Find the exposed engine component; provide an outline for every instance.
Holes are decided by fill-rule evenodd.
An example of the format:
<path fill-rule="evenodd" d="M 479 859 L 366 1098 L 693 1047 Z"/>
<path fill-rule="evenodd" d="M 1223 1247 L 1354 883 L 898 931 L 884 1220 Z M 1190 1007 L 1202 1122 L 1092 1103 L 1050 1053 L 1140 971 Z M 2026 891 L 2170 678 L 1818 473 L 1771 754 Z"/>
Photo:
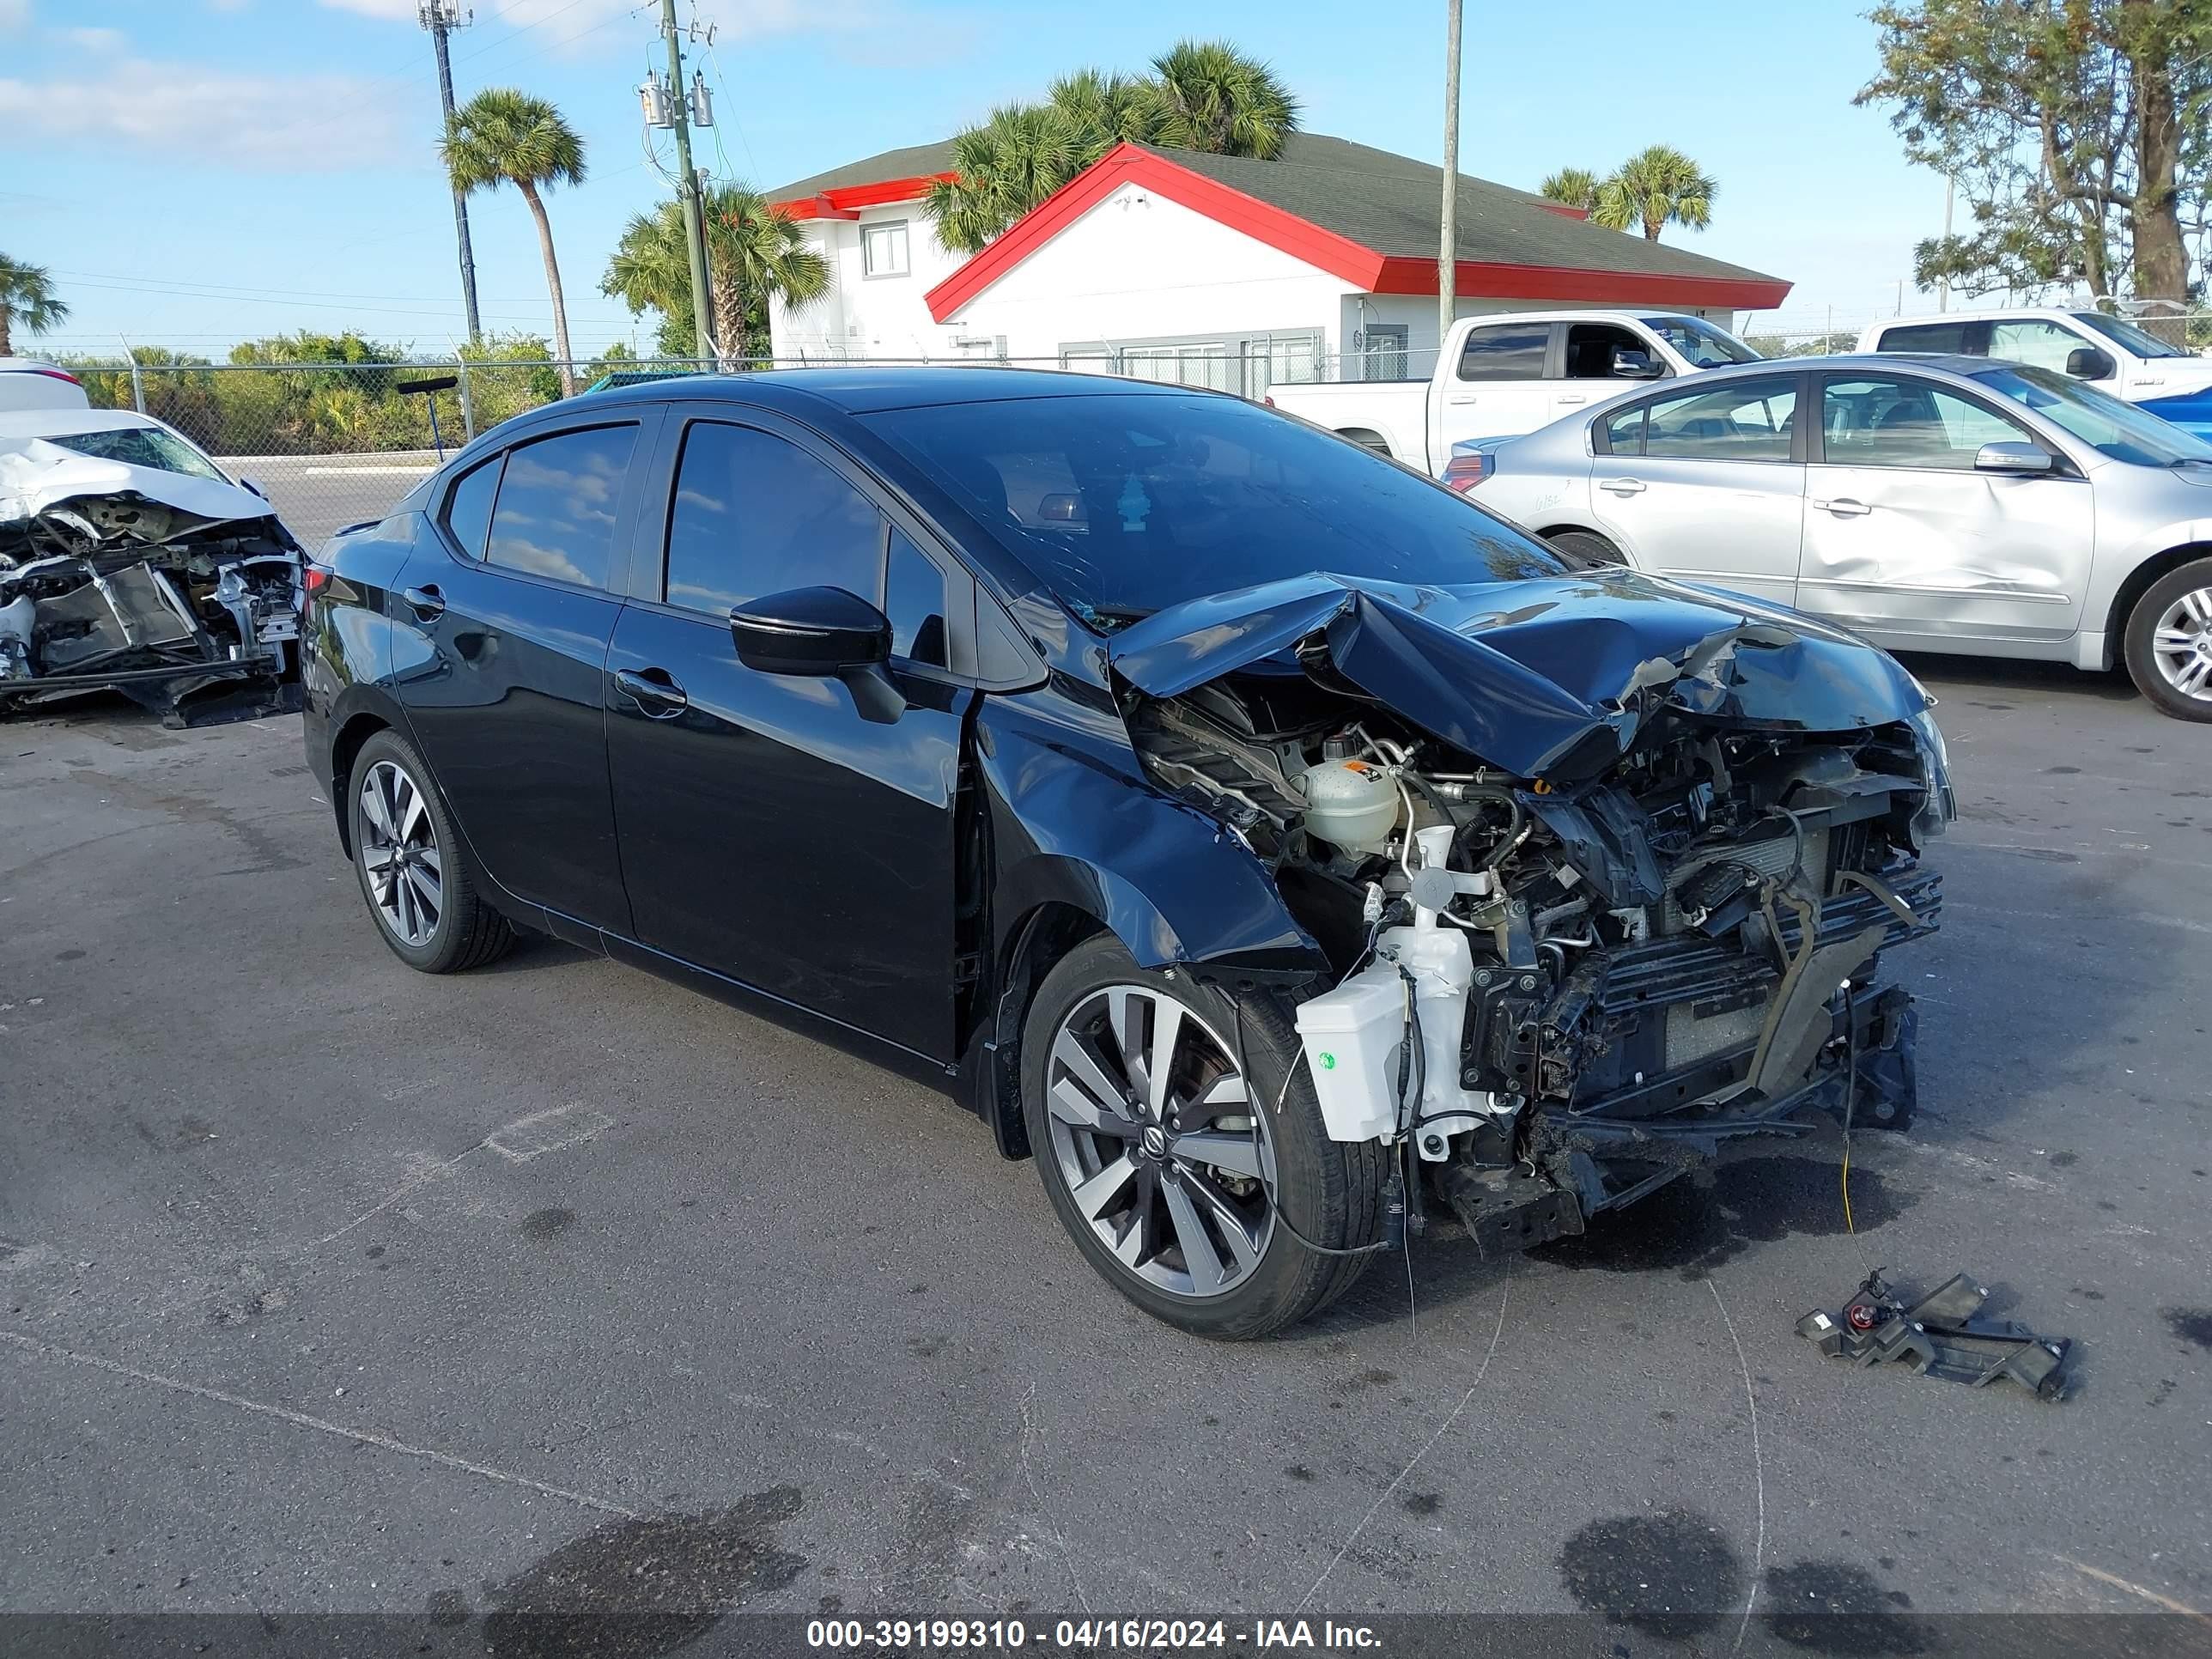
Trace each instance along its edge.
<path fill-rule="evenodd" d="M 1881 952 L 1935 930 L 1941 911 L 1940 879 L 1917 862 L 1922 837 L 1940 830 L 1952 812 L 1939 739 L 1924 717 L 1837 735 L 1746 728 L 1676 707 L 1646 709 L 1619 761 L 1574 781 L 1511 775 L 1334 684 L 1326 662 L 1302 647 L 1299 673 L 1238 672 L 1166 697 L 1130 693 L 1128 723 L 1147 768 L 1239 831 L 1338 968 L 1338 982 L 1297 1005 L 1296 1024 L 1331 1136 L 1412 1146 L 1435 1196 L 1454 1207 L 1486 1252 L 1581 1231 L 1588 1216 L 1632 1202 L 1696 1165 L 1735 1134 L 1797 1132 L 1807 1109 L 1850 1108 L 1862 1123 L 1902 1128 L 1914 1110 L 1913 1012 L 1905 991 L 1880 982 Z"/>

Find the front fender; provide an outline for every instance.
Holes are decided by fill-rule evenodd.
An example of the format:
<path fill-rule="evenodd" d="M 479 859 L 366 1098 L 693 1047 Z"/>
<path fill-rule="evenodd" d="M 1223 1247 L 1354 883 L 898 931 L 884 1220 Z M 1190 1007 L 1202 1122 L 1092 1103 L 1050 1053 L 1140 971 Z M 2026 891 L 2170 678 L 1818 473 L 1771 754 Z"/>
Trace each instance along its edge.
<path fill-rule="evenodd" d="M 2125 628 L 2126 617 L 2112 615 L 2112 607 L 2134 575 L 2146 562 L 2178 548 L 2212 544 L 2212 515 L 2164 523 L 2157 528 L 2130 538 L 2125 544 L 2109 552 L 2100 544 L 2094 555 L 2089 587 L 2081 612 L 2081 626 L 2085 629 L 2109 628 L 2115 635 Z"/>
<path fill-rule="evenodd" d="M 995 957 L 1002 962 L 1014 928 L 1041 904 L 1063 902 L 1094 917 L 1114 933 L 1141 966 L 1231 960 L 1260 970 L 1305 971 L 1327 968 L 1321 945 L 1292 916 L 1266 867 L 1231 832 L 1204 814 L 1164 796 L 1144 774 L 1117 712 L 1103 692 L 1057 680 L 1034 692 L 987 699 L 978 720 L 977 754 L 992 817 L 993 877 L 990 897 Z"/>

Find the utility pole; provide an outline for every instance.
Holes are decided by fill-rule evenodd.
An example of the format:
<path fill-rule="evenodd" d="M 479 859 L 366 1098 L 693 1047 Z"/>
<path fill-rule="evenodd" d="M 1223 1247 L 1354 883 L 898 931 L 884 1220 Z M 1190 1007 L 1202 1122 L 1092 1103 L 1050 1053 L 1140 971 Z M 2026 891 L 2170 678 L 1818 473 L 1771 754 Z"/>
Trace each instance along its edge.
<path fill-rule="evenodd" d="M 1445 60 L 1445 99 L 1438 280 L 1438 360 L 1440 363 L 1455 313 L 1456 246 L 1455 198 L 1458 163 L 1462 21 L 1462 0 L 1447 0 L 1447 40 Z"/>
<path fill-rule="evenodd" d="M 446 125 L 449 130 L 455 109 L 447 38 L 453 28 L 465 27 L 472 19 L 472 11 L 465 11 L 459 0 L 419 0 L 418 20 L 432 36 L 438 72 L 442 112 Z M 466 325 L 471 344 L 480 340 L 481 330 L 474 264 L 465 194 L 456 186 L 453 197 Z"/>
<path fill-rule="evenodd" d="M 1948 255 L 1948 245 L 1952 236 L 1954 175 L 1947 173 L 1943 234 Z M 1938 289 L 1939 313 L 1948 313 L 1949 280 L 1947 274 L 1939 277 Z"/>
<path fill-rule="evenodd" d="M 660 0 L 662 30 L 667 46 L 668 79 L 658 101 L 666 119 L 657 119 L 651 82 L 644 90 L 649 125 L 673 127 L 679 173 L 679 195 L 685 227 L 690 279 L 694 313 L 696 352 L 702 360 L 717 356 L 711 324 L 711 297 L 708 268 L 705 255 L 705 228 L 699 178 L 693 164 L 680 43 L 674 0 Z"/>

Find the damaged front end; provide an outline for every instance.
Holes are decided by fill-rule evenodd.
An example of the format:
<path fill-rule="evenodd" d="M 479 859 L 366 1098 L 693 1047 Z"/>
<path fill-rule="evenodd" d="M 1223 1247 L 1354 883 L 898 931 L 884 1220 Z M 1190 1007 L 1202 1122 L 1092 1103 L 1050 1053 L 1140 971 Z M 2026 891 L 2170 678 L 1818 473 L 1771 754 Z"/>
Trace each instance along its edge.
<path fill-rule="evenodd" d="M 1626 572 L 1460 588 L 1400 587 L 1317 575 L 1203 600 L 1144 619 L 1115 635 L 1110 650 L 1133 740 L 1155 781 L 1224 823 L 1269 867 L 1286 906 L 1329 954 L 1338 981 L 1299 1001 L 1296 1021 L 1331 1136 L 1408 1146 L 1486 1253 L 1544 1243 L 1656 1189 L 1741 1134 L 1797 1132 L 1812 1109 L 1903 1129 L 1915 1109 L 1915 1012 L 1908 993 L 1882 978 L 1883 952 L 1936 931 L 1942 895 L 1919 852 L 1954 815 L 1947 763 L 1924 692 L 1885 653 L 1801 617 Z"/>
<path fill-rule="evenodd" d="M 297 710 L 301 706 L 297 662 L 301 550 L 262 499 L 237 486 L 84 458 L 49 445 L 33 444 L 0 465 L 0 714 L 95 691 L 118 691 L 179 727 Z"/>

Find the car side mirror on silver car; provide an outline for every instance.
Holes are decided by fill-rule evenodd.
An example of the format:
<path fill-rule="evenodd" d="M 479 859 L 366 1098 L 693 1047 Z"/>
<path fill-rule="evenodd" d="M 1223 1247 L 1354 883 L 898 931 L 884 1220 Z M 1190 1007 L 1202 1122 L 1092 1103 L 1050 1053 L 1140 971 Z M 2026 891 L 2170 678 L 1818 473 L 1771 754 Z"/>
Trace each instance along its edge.
<path fill-rule="evenodd" d="M 2084 346 L 2069 351 L 2065 364 L 2065 373 L 2069 377 L 2082 380 L 2095 380 L 2109 378 L 2117 371 L 2114 361 L 2109 354 L 2097 348 Z"/>
<path fill-rule="evenodd" d="M 1980 471 L 2024 475 L 2046 473 L 2055 469 L 2055 457 L 2034 443 L 2008 441 L 1986 443 L 1977 451 L 1974 469 Z"/>
<path fill-rule="evenodd" d="M 1626 348 L 1615 348 L 1612 355 L 1610 374 L 1612 377 L 1642 380 L 1659 378 L 1664 371 L 1647 351 Z"/>

